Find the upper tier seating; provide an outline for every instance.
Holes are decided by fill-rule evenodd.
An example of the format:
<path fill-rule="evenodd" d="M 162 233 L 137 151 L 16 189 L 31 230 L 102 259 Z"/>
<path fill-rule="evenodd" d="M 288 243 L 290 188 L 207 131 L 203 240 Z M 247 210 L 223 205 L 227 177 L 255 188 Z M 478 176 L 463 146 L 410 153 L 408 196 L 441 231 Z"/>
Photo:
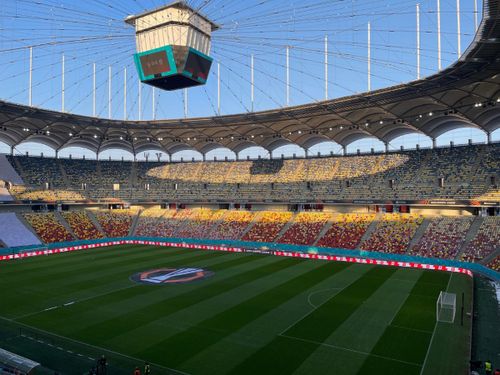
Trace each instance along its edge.
<path fill-rule="evenodd" d="M 317 246 L 338 248 L 353 249 L 357 248 L 364 234 L 375 217 L 375 214 L 343 214 L 336 217 L 335 218 L 332 225 L 321 239 L 318 241 Z"/>
<path fill-rule="evenodd" d="M 103 238 L 104 236 L 99 231 L 91 220 L 87 215 L 85 211 L 71 211 L 69 212 L 63 212 L 62 215 L 63 217 L 70 226 L 73 232 L 77 237 L 79 239 L 83 240 Z"/>
<path fill-rule="evenodd" d="M 18 199 L 30 199 L 34 189 L 41 189 L 47 181 L 53 191 L 75 191 L 75 197 L 55 193 L 47 199 L 107 199 L 114 198 L 132 200 L 154 199 L 159 200 L 233 200 L 257 201 L 268 200 L 289 201 L 295 199 L 315 201 L 332 199 L 339 200 L 369 199 L 394 200 L 448 199 L 453 200 L 500 200 L 499 180 L 500 144 L 493 144 L 389 153 L 385 154 L 286 160 L 277 159 L 269 160 L 219 162 L 192 162 L 186 163 L 95 161 L 38 158 L 19 156 L 8 158 L 30 189 L 26 192 L 17 194 Z M 444 186 L 439 188 L 439 178 L 444 178 Z M 120 190 L 113 190 L 113 184 L 120 184 Z M 87 190 L 81 190 L 83 183 L 87 184 Z M 44 192 L 37 196 L 42 198 L 49 193 Z M 388 186 L 391 179 L 394 183 L 392 187 Z"/>
<path fill-rule="evenodd" d="M 478 262 L 500 248 L 500 217 L 485 217 L 474 239 L 469 243 L 462 256 L 462 259 L 471 262 Z"/>
<path fill-rule="evenodd" d="M 264 212 L 260 214 L 252 228 L 243 236 L 242 240 L 246 241 L 265 242 L 273 242 L 280 232 L 290 220 L 293 215 L 291 212 Z"/>
<path fill-rule="evenodd" d="M 384 214 L 382 218 L 377 225 L 375 230 L 368 239 L 361 244 L 361 250 L 378 251 L 389 253 L 396 253 L 401 254 L 406 252 L 411 240 L 417 229 L 423 220 L 421 216 L 410 214 Z"/>
<path fill-rule="evenodd" d="M 432 220 L 419 242 L 411 249 L 411 254 L 437 258 L 452 259 L 456 257 L 463 244 L 466 235 L 473 220 L 473 217 L 440 217 Z"/>
<path fill-rule="evenodd" d="M 15 213 L 0 213 L 0 241 L 4 243 L 8 247 L 15 247 L 22 246 L 37 245 L 41 244 L 40 240 L 19 220 Z"/>
<path fill-rule="evenodd" d="M 36 232 L 40 239 L 45 243 L 50 243 L 70 241 L 74 240 L 73 236 L 70 233 L 56 218 L 55 214 L 51 213 L 26 213 L 22 215 Z"/>
<path fill-rule="evenodd" d="M 278 240 L 279 243 L 303 245 L 312 245 L 331 216 L 330 214 L 321 212 L 301 212 L 296 215 L 294 222 Z"/>

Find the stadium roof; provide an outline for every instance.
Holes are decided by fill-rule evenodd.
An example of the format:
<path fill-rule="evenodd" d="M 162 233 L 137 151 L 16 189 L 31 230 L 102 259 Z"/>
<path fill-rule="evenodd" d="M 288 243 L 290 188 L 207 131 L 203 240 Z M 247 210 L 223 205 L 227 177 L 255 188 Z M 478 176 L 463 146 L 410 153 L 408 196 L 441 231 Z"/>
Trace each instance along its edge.
<path fill-rule="evenodd" d="M 219 147 L 227 147 L 236 153 L 250 146 L 261 146 L 270 151 L 287 144 L 295 144 L 306 149 L 325 141 L 333 141 L 344 146 L 363 138 L 374 137 L 386 143 L 402 135 L 413 133 L 426 135 L 433 139 L 450 130 L 462 127 L 471 127 L 479 129 L 489 134 L 500 127 L 500 6 L 497 0 L 484 0 L 483 18 L 473 42 L 458 61 L 443 71 L 423 79 L 367 93 L 303 105 L 258 112 L 224 116 L 153 121 L 117 121 L 52 111 L 0 101 L 0 140 L 13 147 L 25 141 L 38 142 L 58 150 L 68 147 L 83 147 L 99 153 L 109 149 L 122 149 L 135 154 L 147 150 L 157 150 L 171 154 L 184 150 L 196 150 L 204 154 Z"/>

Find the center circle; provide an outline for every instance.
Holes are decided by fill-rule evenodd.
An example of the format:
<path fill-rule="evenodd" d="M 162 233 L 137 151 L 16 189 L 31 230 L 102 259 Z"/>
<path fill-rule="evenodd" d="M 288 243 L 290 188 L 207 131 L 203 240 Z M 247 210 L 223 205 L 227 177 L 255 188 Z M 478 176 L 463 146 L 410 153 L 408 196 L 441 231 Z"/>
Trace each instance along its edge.
<path fill-rule="evenodd" d="M 138 283 L 158 285 L 161 284 L 174 284 L 189 283 L 207 278 L 213 275 L 214 273 L 206 269 L 195 267 L 185 267 L 179 268 L 167 267 L 165 268 L 154 269 L 137 273 L 131 276 L 131 280 Z"/>

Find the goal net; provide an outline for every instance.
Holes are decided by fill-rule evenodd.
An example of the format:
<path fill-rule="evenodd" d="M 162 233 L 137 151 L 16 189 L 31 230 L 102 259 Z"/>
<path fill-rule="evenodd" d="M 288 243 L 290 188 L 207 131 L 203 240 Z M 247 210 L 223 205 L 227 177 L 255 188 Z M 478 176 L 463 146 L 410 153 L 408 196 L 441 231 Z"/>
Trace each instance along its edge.
<path fill-rule="evenodd" d="M 452 293 L 449 293 L 441 291 L 437 300 L 436 307 L 436 320 L 439 322 L 453 323 L 455 318 L 456 308 L 456 294 Z"/>

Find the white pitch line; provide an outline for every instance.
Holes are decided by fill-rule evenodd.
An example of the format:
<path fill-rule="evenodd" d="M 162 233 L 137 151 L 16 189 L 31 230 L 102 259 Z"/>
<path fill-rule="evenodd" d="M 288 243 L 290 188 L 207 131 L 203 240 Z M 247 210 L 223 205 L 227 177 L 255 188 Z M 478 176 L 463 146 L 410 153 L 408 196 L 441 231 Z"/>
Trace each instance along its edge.
<path fill-rule="evenodd" d="M 71 301 L 62 305 L 49 307 L 38 311 L 29 313 L 12 318 L 13 321 L 17 321 L 17 320 L 37 315 L 47 311 L 49 311 L 66 306 L 72 305 L 76 303 L 84 302 L 90 300 L 104 296 L 123 290 L 135 287 L 140 284 L 132 284 L 121 288 L 117 288 L 110 291 L 98 294 L 77 300 Z"/>
<path fill-rule="evenodd" d="M 279 333 L 278 335 L 282 335 L 292 327 L 298 323 L 306 317 L 312 313 L 320 307 L 329 301 L 333 298 L 343 290 L 347 288 L 358 280 L 369 271 L 369 270 L 363 273 L 358 277 L 343 287 L 342 288 L 338 288 L 337 287 L 338 291 L 325 301 L 321 303 L 314 308 L 310 311 L 306 312 L 306 313 L 291 324 L 286 328 Z"/>
<path fill-rule="evenodd" d="M 293 336 L 283 335 L 285 334 L 280 334 L 279 336 L 291 339 L 309 343 L 321 346 L 329 347 L 335 349 L 351 352 L 368 356 L 371 356 L 392 361 L 406 364 L 418 367 L 421 367 L 421 365 L 416 363 L 406 361 L 393 358 L 370 353 L 357 350 L 329 344 L 319 342 L 312 340 L 305 339 Z"/>
<path fill-rule="evenodd" d="M 392 327 L 395 327 L 401 329 L 412 331 L 423 333 L 432 334 L 433 332 L 428 330 L 424 330 L 412 328 L 403 326 L 393 325 L 391 324 Z"/>
<path fill-rule="evenodd" d="M 90 344 L 54 333 L 20 322 L 16 322 L 12 319 L 7 318 L 0 316 L 0 320 L 3 320 L 16 323 L 17 324 L 25 327 L 34 331 L 42 332 L 42 333 L 65 340 L 76 343 L 85 347 L 90 347 L 96 349 L 105 353 L 110 353 L 120 357 L 131 359 L 135 361 L 141 362 L 145 362 L 145 360 L 114 351 L 109 349 L 94 345 Z M 178 370 L 171 368 L 149 361 L 150 365 L 178 374 L 183 375 L 192 375 L 188 373 Z M 27 336 L 27 337 L 32 339 L 31 337 Z"/>
<path fill-rule="evenodd" d="M 311 301 L 312 296 L 313 296 L 319 293 L 334 290 L 338 290 L 343 288 L 327 288 L 329 289 L 325 289 L 319 290 L 309 293 L 308 298 L 308 302 L 311 307 L 316 308 L 316 304 L 315 306 Z"/>
<path fill-rule="evenodd" d="M 436 316 L 436 320 L 431 338 L 429 344 L 426 354 L 421 370 L 420 375 L 422 375 L 425 368 L 426 364 L 430 351 L 432 344 L 436 331 L 438 324 L 437 318 Z M 448 291 L 453 274 L 454 273 L 450 273 L 450 277 L 446 288 L 446 291 Z"/>

